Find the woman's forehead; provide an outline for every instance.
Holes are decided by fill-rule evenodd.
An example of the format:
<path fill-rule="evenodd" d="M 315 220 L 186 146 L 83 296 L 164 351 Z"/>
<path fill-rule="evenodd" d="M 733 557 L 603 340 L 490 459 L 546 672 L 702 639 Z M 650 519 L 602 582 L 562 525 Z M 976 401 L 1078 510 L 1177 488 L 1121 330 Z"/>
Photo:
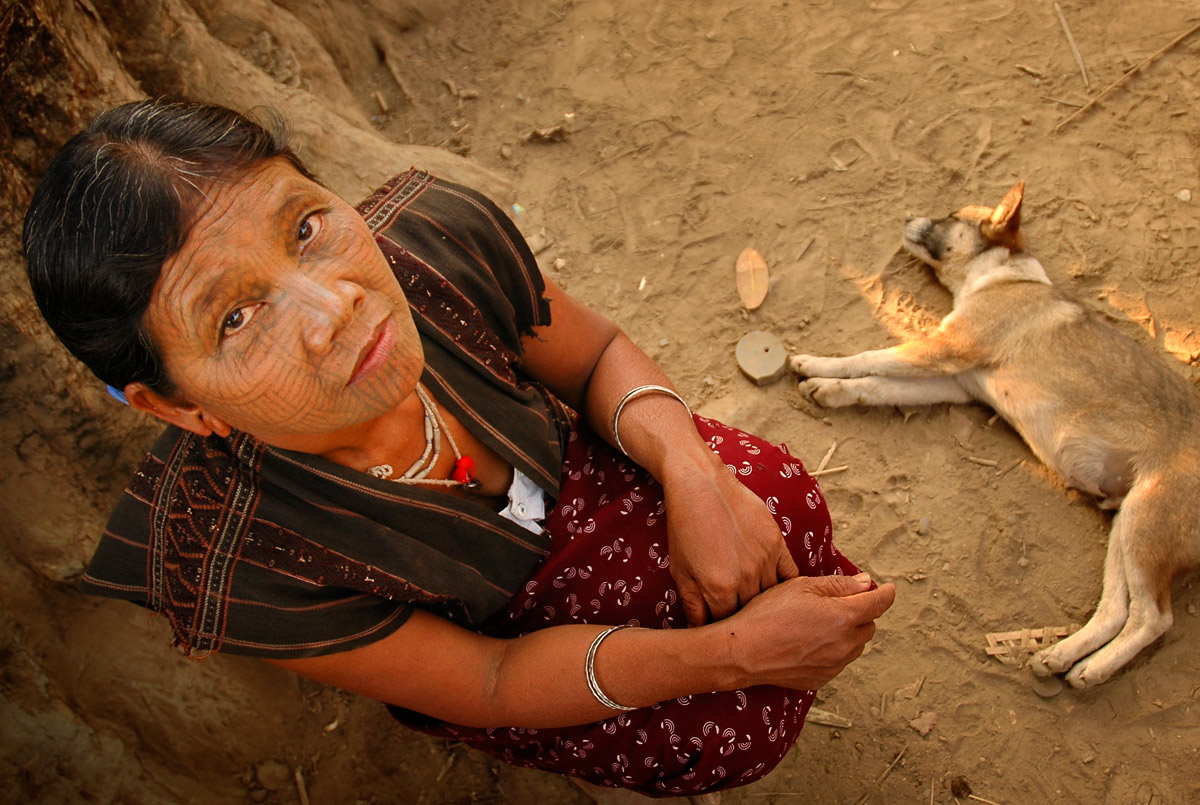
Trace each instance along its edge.
<path fill-rule="evenodd" d="M 163 305 L 190 314 L 202 309 L 213 292 L 213 287 L 271 249 L 284 248 L 289 242 L 301 214 L 315 202 L 328 198 L 328 191 L 300 174 L 288 161 L 278 158 L 257 164 L 227 180 L 215 182 L 206 188 L 182 248 L 164 263 L 153 294 L 152 306 Z"/>
<path fill-rule="evenodd" d="M 264 226 L 288 211 L 289 207 L 318 195 L 328 193 L 321 186 L 303 176 L 286 159 L 277 158 L 252 165 L 230 178 L 214 182 L 201 190 L 201 198 L 192 217 L 185 245 L 202 242 L 221 232 L 261 232 Z"/>

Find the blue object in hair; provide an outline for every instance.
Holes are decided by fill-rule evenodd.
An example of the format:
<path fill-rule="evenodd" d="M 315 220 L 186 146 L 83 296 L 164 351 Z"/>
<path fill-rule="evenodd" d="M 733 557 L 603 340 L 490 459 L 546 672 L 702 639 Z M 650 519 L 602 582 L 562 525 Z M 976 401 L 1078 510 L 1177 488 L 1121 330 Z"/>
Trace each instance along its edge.
<path fill-rule="evenodd" d="M 124 404 L 128 405 L 128 401 L 124 393 L 120 390 L 108 384 L 106 387 L 109 394 L 120 402 Z"/>

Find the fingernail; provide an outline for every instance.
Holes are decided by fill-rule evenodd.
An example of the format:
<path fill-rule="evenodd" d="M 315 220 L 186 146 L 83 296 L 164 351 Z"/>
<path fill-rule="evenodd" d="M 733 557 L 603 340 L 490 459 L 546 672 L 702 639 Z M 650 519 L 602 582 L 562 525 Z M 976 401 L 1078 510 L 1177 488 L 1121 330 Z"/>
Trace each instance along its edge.
<path fill-rule="evenodd" d="M 861 572 L 852 577 L 856 581 L 863 583 L 870 583 L 871 579 L 870 574 L 866 572 Z"/>

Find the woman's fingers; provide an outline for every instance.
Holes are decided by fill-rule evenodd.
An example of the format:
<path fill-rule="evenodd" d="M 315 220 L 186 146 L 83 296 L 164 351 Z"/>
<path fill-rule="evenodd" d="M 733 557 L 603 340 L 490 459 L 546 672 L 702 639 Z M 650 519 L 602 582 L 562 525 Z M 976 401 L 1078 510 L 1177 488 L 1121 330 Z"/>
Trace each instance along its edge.
<path fill-rule="evenodd" d="M 696 580 L 690 577 L 686 578 L 676 578 L 676 584 L 679 590 L 680 599 L 688 624 L 693 627 L 702 626 L 710 621 L 710 608 Z"/>
<path fill-rule="evenodd" d="M 896 588 L 894 584 L 889 582 L 867 592 L 860 594 L 864 608 L 863 614 L 869 623 L 883 615 L 893 605 L 896 594 Z"/>
<path fill-rule="evenodd" d="M 739 633 L 747 636 L 746 653 L 757 664 L 763 680 L 775 684 L 816 688 L 832 679 L 861 654 L 875 633 L 875 620 L 892 605 L 896 588 L 890 583 L 871 590 L 872 581 L 866 573 L 852 577 L 837 575 L 786 580 L 745 610 L 749 630 Z"/>
<path fill-rule="evenodd" d="M 776 571 L 777 579 L 781 581 L 799 576 L 799 569 L 781 534 L 779 542 L 780 548 L 778 554 Z"/>
<path fill-rule="evenodd" d="M 757 591 L 751 593 L 743 580 L 739 586 L 736 579 L 727 585 L 716 584 L 710 586 L 706 591 L 704 597 L 708 611 L 711 615 L 713 620 L 721 620 L 731 615 L 739 609 L 746 595 L 753 596 Z"/>

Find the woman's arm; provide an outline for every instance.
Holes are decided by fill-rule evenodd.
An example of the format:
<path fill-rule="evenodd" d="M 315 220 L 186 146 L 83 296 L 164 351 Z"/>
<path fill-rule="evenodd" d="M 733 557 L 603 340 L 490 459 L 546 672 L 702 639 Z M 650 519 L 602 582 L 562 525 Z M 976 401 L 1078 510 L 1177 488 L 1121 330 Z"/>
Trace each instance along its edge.
<path fill-rule="evenodd" d="M 545 728 L 593 722 L 617 714 L 591 696 L 583 667 L 589 644 L 604 627 L 592 625 L 554 626 L 511 641 L 485 637 L 419 610 L 392 635 L 362 648 L 319 657 L 267 661 L 322 682 L 464 726 L 515 726 Z M 829 576 L 797 579 L 778 585 L 728 620 L 701 628 L 668 630 L 626 629 L 612 634 L 602 644 L 595 658 L 595 673 L 601 689 L 616 703 L 638 707 L 689 694 L 768 684 L 800 689 L 818 689 L 858 656 L 874 631 L 874 620 L 891 605 L 895 590 L 890 584 L 871 591 L 866 579 Z"/>
<path fill-rule="evenodd" d="M 663 486 L 666 496 L 672 574 L 678 586 L 689 623 L 696 625 L 727 616 L 762 591 L 798 572 L 776 523 L 760 500 L 741 485 L 702 440 L 684 406 L 667 395 L 655 393 L 635 397 L 623 408 L 620 420 L 621 440 L 629 456 L 648 470 Z M 551 324 L 525 340 L 524 369 L 583 414 L 594 431 L 613 443 L 611 416 L 619 402 L 629 389 L 646 384 L 671 387 L 670 381 L 657 365 L 608 319 L 576 301 L 547 279 L 546 295 L 551 301 Z"/>

